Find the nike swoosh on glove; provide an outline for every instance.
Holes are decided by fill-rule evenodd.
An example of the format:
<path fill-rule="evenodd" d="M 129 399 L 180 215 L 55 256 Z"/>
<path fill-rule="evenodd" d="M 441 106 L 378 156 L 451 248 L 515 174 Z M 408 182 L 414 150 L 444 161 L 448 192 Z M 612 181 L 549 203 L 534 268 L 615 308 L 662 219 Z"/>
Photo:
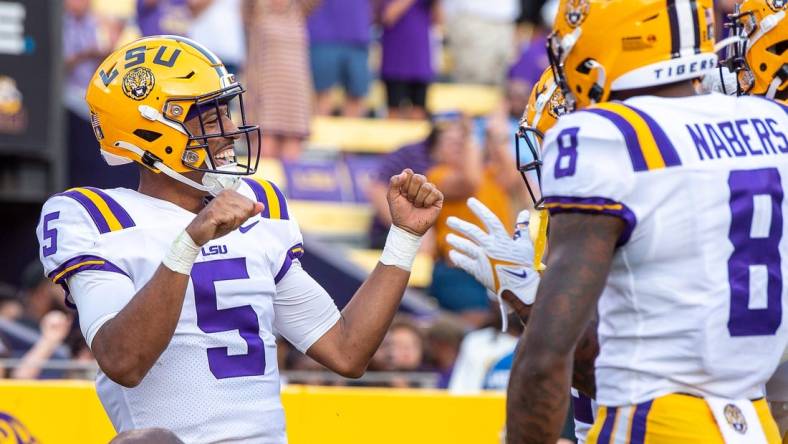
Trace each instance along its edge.
<path fill-rule="evenodd" d="M 525 210 L 518 215 L 517 228 L 514 239 L 509 236 L 502 223 L 494 213 L 476 198 L 470 198 L 467 202 L 468 207 L 482 222 L 487 231 L 476 225 L 456 217 L 448 217 L 447 224 L 451 229 L 462 235 L 462 237 L 452 233 L 446 236 L 446 240 L 453 248 L 448 255 L 454 264 L 472 275 L 489 290 L 494 293 L 502 307 L 507 306 L 501 299 L 502 292 L 509 290 L 527 305 L 532 305 L 540 279 L 539 275 L 533 268 L 534 246 L 528 231 L 529 211 Z"/>

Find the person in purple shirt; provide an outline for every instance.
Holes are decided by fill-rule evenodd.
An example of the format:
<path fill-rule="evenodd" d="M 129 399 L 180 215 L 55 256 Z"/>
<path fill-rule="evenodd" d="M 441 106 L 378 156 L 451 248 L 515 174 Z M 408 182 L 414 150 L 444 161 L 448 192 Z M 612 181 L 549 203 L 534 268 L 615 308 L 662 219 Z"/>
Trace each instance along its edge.
<path fill-rule="evenodd" d="M 147 36 L 168 34 L 177 35 L 185 35 L 188 31 L 191 18 L 187 4 L 187 0 L 137 0 L 136 6 L 137 18 L 137 24 L 140 30 L 142 36 Z"/>
<path fill-rule="evenodd" d="M 342 111 L 343 116 L 360 117 L 365 113 L 364 99 L 368 93 L 371 77 L 368 65 L 368 59 L 372 13 L 371 0 L 324 0 L 309 18 L 308 25 L 310 37 L 310 61 L 314 85 L 317 94 L 316 111 L 317 115 L 329 115 L 334 109 L 330 90 L 339 83 L 345 91 L 347 98 Z"/>
<path fill-rule="evenodd" d="M 383 0 L 379 16 L 383 31 L 381 39 L 382 57 L 380 76 L 386 87 L 389 117 L 394 118 L 403 117 L 421 119 L 426 118 L 426 95 L 428 86 L 434 75 L 432 65 L 430 30 L 435 10 L 440 4 L 435 0 Z M 404 106 L 406 101 L 411 105 L 409 112 L 405 112 Z"/>

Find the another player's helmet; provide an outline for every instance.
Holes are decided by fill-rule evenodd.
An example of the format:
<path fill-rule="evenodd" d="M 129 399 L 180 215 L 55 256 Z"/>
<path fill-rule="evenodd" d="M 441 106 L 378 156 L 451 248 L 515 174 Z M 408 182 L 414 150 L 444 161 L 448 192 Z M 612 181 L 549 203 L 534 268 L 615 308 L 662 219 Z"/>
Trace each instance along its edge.
<path fill-rule="evenodd" d="M 734 13 L 729 16 L 732 37 L 738 37 L 731 46 L 726 46 L 728 57 L 724 63 L 730 71 L 737 73 L 740 93 L 762 95 L 771 99 L 788 94 L 788 21 L 788 0 L 746 0 L 736 6 Z"/>
<path fill-rule="evenodd" d="M 611 92 L 663 85 L 700 77 L 717 66 L 717 57 L 714 51 L 713 0 L 683 1 L 643 0 L 562 0 L 552 33 L 548 39 L 547 52 L 570 111 L 608 100 Z"/>
<path fill-rule="evenodd" d="M 240 176 L 254 174 L 259 159 L 260 127 L 246 124 L 242 97 L 245 90 L 226 69 L 218 57 L 197 42 L 178 36 L 155 36 L 137 40 L 122 47 L 107 57 L 99 67 L 88 86 L 86 98 L 91 114 L 91 122 L 103 156 L 110 165 L 137 162 L 156 172 L 162 172 L 177 180 L 199 189 L 216 193 L 222 189 L 235 186 Z M 208 148 L 208 141 L 218 138 L 234 139 L 234 156 L 217 161 Z M 203 113 L 212 109 L 217 113 L 233 113 L 233 128 L 226 128 L 222 118 L 218 119 L 219 130 L 206 133 Z M 200 132 L 189 131 L 184 123 L 191 118 L 199 119 Z M 191 171 L 204 172 L 201 184 L 182 174 Z M 238 157 L 245 157 L 249 160 L 245 166 L 235 162 Z M 254 140 L 256 147 L 250 146 Z"/>
<path fill-rule="evenodd" d="M 555 81 L 552 69 L 548 68 L 543 73 L 531 92 L 529 100 L 519 124 L 518 132 L 515 138 L 517 169 L 521 174 L 536 208 L 540 208 L 543 202 L 543 198 L 538 190 L 534 190 L 532 185 L 528 178 L 528 173 L 533 170 L 537 176 L 537 180 L 541 185 L 541 144 L 543 137 L 547 130 L 554 126 L 560 116 L 567 112 L 563 93 Z M 525 142 L 523 147 L 521 139 Z"/>

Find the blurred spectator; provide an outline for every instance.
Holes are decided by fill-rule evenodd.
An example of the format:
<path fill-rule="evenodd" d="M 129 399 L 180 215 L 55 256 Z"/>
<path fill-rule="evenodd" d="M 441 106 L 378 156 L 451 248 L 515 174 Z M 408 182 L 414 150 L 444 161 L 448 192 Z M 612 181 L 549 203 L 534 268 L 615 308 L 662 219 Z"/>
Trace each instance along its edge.
<path fill-rule="evenodd" d="M 317 5 L 320 0 L 244 0 L 244 16 L 247 20 L 248 51 L 246 84 L 249 91 L 248 109 L 251 122 L 260 124 L 262 132 L 262 154 L 267 157 L 274 157 L 286 160 L 297 160 L 300 156 L 304 140 L 308 138 L 312 88 L 308 64 L 306 18 Z"/>
<path fill-rule="evenodd" d="M 500 310 L 497 303 L 490 302 L 489 308 L 492 321 L 490 326 L 468 333 L 463 340 L 460 349 L 449 384 L 449 390 L 454 393 L 461 394 L 472 394 L 486 389 L 505 390 L 513 359 L 513 354 L 519 337 L 523 331 L 522 324 L 517 316 L 513 314 L 509 316 L 507 332 L 501 332 L 501 319 Z"/>
<path fill-rule="evenodd" d="M 23 315 L 24 309 L 23 305 L 17 294 L 16 290 L 13 286 L 4 283 L 0 283 L 0 319 L 3 319 L 13 321 L 19 318 Z"/>
<path fill-rule="evenodd" d="M 90 185 L 102 187 L 110 187 L 122 185 L 133 186 L 137 176 L 136 168 L 129 166 L 120 166 L 112 169 L 106 168 L 97 148 L 96 139 L 89 121 L 89 112 L 84 99 L 86 89 L 96 69 L 115 43 L 111 41 L 104 47 L 100 47 L 97 35 L 99 30 L 96 19 L 91 11 L 90 0 L 66 0 L 64 4 L 63 27 L 63 53 L 66 79 L 63 91 L 65 105 L 67 112 L 66 120 L 68 153 L 68 184 L 72 186 L 79 185 Z"/>
<path fill-rule="evenodd" d="M 142 36 L 147 36 L 168 34 L 175 35 L 186 35 L 191 17 L 187 4 L 187 0 L 137 0 L 137 23 Z"/>
<path fill-rule="evenodd" d="M 58 311 L 51 311 L 42 318 L 40 326 L 41 335 L 38 340 L 33 346 L 21 359 L 20 365 L 12 371 L 11 377 L 15 379 L 37 379 L 42 371 L 42 365 L 46 364 L 55 352 L 57 348 L 62 345 L 72 326 L 72 319 L 62 312 Z"/>
<path fill-rule="evenodd" d="M 369 236 L 371 248 L 383 249 L 391 222 L 387 196 L 390 178 L 406 168 L 410 168 L 417 174 L 426 174 L 428 170 L 434 163 L 431 154 L 435 145 L 440 139 L 440 135 L 443 131 L 442 127 L 434 125 L 426 141 L 405 146 L 382 157 L 376 170 L 371 176 L 367 189 L 367 197 L 375 212 Z M 423 247 L 427 242 L 422 242 Z"/>
<path fill-rule="evenodd" d="M 441 307 L 457 313 L 470 325 L 476 327 L 488 321 L 488 303 L 487 290 L 470 275 L 450 265 L 448 257 L 449 246 L 444 239 L 450 231 L 446 222 L 451 215 L 474 223 L 481 224 L 465 203 L 469 197 L 476 197 L 492 210 L 503 222 L 505 227 L 513 230 L 513 212 L 506 188 L 500 183 L 506 172 L 514 171 L 513 163 L 501 154 L 500 146 L 504 142 L 500 136 L 490 140 L 487 145 L 495 148 L 488 151 L 488 159 L 483 159 L 483 153 L 474 142 L 470 134 L 469 123 L 464 121 L 445 123 L 447 127 L 431 155 L 435 163 L 427 173 L 427 178 L 444 193 L 445 199 L 442 210 L 434 228 L 437 248 L 437 257 L 434 265 L 430 292 L 438 301 Z"/>
<path fill-rule="evenodd" d="M 339 84 L 345 91 L 346 97 L 342 113 L 346 117 L 361 117 L 365 113 L 364 100 L 369 91 L 370 75 L 368 64 L 371 18 L 371 0 L 324 0 L 321 6 L 317 8 L 309 19 L 311 71 L 317 96 L 315 112 L 319 115 L 331 115 L 333 108 L 331 88 Z"/>
<path fill-rule="evenodd" d="M 63 342 L 68 347 L 72 361 L 77 363 L 86 364 L 92 364 L 90 367 L 98 368 L 96 362 L 91 350 L 88 346 L 79 327 L 78 317 L 72 320 L 70 332 Z M 76 369 L 66 372 L 66 378 L 71 379 L 93 379 L 95 375 L 95 370 L 88 371 Z"/>
<path fill-rule="evenodd" d="M 412 372 L 424 370 L 425 341 L 423 333 L 413 321 L 404 316 L 399 316 L 393 322 L 376 355 L 376 359 L 381 367 L 379 370 L 392 371 Z M 391 387 L 410 387 L 408 380 L 404 378 L 400 379 L 394 378 L 391 382 Z"/>
<path fill-rule="evenodd" d="M 238 75 L 245 59 L 246 53 L 243 23 L 241 16 L 241 0 L 186 0 L 193 19 L 190 24 L 187 35 L 192 39 L 204 45 L 217 55 L 229 72 Z"/>
<path fill-rule="evenodd" d="M 45 276 L 43 267 L 38 260 L 35 260 L 27 266 L 23 272 L 20 293 L 20 297 L 24 304 L 25 310 L 23 315 L 19 320 L 20 323 L 38 330 L 44 316 L 54 310 L 66 312 L 64 293 L 63 289 L 59 286 L 55 284 Z"/>
<path fill-rule="evenodd" d="M 428 87 L 433 78 L 430 32 L 434 10 L 441 6 L 437 0 L 382 0 L 382 7 L 379 13 L 379 20 L 383 28 L 381 40 L 382 56 L 380 76 L 386 87 L 388 113 L 390 118 L 406 118 L 421 119 L 426 117 L 426 100 Z M 410 105 L 409 111 L 405 110 Z"/>
<path fill-rule="evenodd" d="M 527 92 L 530 92 L 532 86 L 536 84 L 543 72 L 549 64 L 546 49 L 546 37 L 551 31 L 557 10 L 558 5 L 556 1 L 548 1 L 541 9 L 541 14 L 537 17 L 532 31 L 531 38 L 522 44 L 517 58 L 508 71 L 508 83 L 525 83 Z M 524 106 L 520 110 L 521 115 Z M 526 102 L 528 98 L 526 95 Z"/>
<path fill-rule="evenodd" d="M 440 378 L 438 382 L 438 388 L 447 388 L 455 362 L 459 352 L 460 345 L 465 334 L 464 325 L 453 317 L 448 315 L 445 315 L 438 318 L 427 330 L 426 336 L 428 355 L 430 363 L 430 367 L 440 374 Z"/>
<path fill-rule="evenodd" d="M 520 14 L 520 0 L 444 0 L 448 46 L 453 62 L 453 80 L 462 83 L 478 83 L 503 86 L 507 68 L 514 57 L 515 49 L 515 21 Z"/>

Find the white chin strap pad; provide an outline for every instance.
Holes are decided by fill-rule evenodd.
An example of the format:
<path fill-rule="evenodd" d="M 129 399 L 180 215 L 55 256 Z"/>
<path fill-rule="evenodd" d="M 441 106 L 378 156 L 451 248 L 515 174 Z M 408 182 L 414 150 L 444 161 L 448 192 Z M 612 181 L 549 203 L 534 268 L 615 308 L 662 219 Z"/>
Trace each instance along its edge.
<path fill-rule="evenodd" d="M 182 174 L 175 171 L 160 161 L 157 161 L 152 165 L 166 175 L 182 183 L 204 192 L 208 192 L 215 196 L 224 189 L 237 189 L 240 183 L 240 178 L 237 176 L 207 173 L 203 175 L 202 184 L 190 179 Z M 121 141 L 117 141 L 114 146 L 128 150 L 136 154 L 142 158 L 145 152 L 140 148 L 127 142 Z M 235 165 L 227 165 L 227 167 L 235 168 Z"/>

